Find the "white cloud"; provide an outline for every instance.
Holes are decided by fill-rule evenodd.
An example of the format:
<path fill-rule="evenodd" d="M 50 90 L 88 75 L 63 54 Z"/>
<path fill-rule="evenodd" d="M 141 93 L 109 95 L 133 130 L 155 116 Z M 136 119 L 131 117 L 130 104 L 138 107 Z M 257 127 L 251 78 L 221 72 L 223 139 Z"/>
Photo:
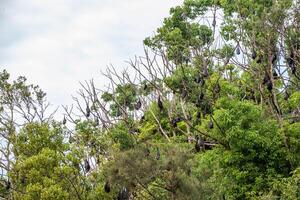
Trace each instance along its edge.
<path fill-rule="evenodd" d="M 25 75 L 31 83 L 39 84 L 48 94 L 48 98 L 54 105 L 68 104 L 72 103 L 71 96 L 79 87 L 78 82 L 94 78 L 100 86 L 106 83 L 99 72 L 111 63 L 117 66 L 124 66 L 124 61 L 136 55 L 142 54 L 142 40 L 153 33 L 161 24 L 164 17 L 168 16 L 169 7 L 180 4 L 183 0 L 116 0 L 112 1 L 104 0 L 87 0 L 83 1 L 75 0 L 12 0 L 2 5 L 6 9 L 0 16 L 0 31 L 3 35 L 0 39 L 0 66 L 5 68 L 14 76 Z"/>

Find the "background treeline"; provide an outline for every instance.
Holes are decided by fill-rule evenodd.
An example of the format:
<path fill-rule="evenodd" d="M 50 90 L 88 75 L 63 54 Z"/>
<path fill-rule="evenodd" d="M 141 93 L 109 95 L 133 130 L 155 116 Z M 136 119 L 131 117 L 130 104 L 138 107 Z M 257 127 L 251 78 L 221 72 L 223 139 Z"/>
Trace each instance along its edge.
<path fill-rule="evenodd" d="M 185 0 L 183 5 L 170 9 L 170 15 L 157 30 L 155 36 L 145 39 L 145 54 L 128 62 L 129 69 L 119 73 L 111 66 L 104 74 L 111 82 L 107 89 L 98 88 L 92 80 L 82 84 L 72 106 L 65 106 L 64 118 L 60 121 L 55 121 L 49 111 L 45 93 L 37 86 L 28 84 L 23 76 L 15 80 L 10 80 L 8 72 L 0 71 L 0 198 L 14 200 L 116 199 L 120 200 L 137 199 L 177 200 L 226 199 L 274 199 L 291 200 L 300 199 L 300 0 Z"/>

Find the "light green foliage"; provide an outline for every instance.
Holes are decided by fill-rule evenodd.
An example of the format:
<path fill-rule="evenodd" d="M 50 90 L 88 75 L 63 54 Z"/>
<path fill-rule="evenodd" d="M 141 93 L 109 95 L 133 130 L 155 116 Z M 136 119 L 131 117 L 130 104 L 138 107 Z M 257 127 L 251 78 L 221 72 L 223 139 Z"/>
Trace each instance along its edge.
<path fill-rule="evenodd" d="M 33 123 L 34 124 L 29 124 L 21 130 L 20 134 L 15 139 L 14 148 L 16 159 L 16 163 L 10 175 L 12 179 L 14 190 L 13 196 L 17 199 L 43 199 L 47 200 L 77 198 L 80 196 L 84 188 L 74 188 L 74 186 L 78 187 L 80 180 L 78 176 L 81 172 L 79 170 L 69 158 L 67 150 L 68 150 L 68 145 L 64 141 L 63 129 L 58 125 L 51 126 L 47 124 L 43 124 Z"/>
<path fill-rule="evenodd" d="M 121 122 L 110 130 L 110 136 L 112 140 L 120 149 L 121 150 L 125 150 L 129 149 L 133 147 L 135 142 L 134 139 L 130 134 L 131 130 L 129 130 L 125 124 Z"/>
<path fill-rule="evenodd" d="M 296 92 L 294 92 L 291 96 L 289 102 L 291 110 L 292 109 L 299 109 L 300 107 L 300 92 L 298 91 Z"/>
<path fill-rule="evenodd" d="M 14 147 L 15 155 L 18 157 L 28 157 L 33 156 L 37 154 L 43 150 L 44 148 L 48 148 L 55 151 L 65 151 L 67 146 L 63 142 L 64 137 L 62 128 L 58 125 L 54 125 L 53 129 L 50 129 L 49 125 L 45 124 L 40 125 L 35 123 L 31 124 L 29 124 L 16 136 L 15 141 Z"/>

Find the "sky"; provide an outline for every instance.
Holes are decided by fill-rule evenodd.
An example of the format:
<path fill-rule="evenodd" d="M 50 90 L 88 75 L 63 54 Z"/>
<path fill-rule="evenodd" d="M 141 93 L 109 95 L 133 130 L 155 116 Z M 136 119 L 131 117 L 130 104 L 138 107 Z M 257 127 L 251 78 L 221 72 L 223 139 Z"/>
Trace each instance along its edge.
<path fill-rule="evenodd" d="M 80 87 L 79 82 L 93 79 L 98 87 L 103 87 L 107 82 L 101 74 L 110 63 L 120 70 L 127 66 L 125 61 L 143 54 L 143 39 L 154 34 L 155 30 L 162 25 L 163 18 L 168 16 L 170 7 L 182 4 L 182 0 L 58 0 L 0 0 L 0 70 L 6 69 L 14 79 L 21 75 L 26 77 L 29 83 L 38 84 L 47 94 L 48 101 L 54 106 L 69 105 L 73 102 L 71 97 Z"/>

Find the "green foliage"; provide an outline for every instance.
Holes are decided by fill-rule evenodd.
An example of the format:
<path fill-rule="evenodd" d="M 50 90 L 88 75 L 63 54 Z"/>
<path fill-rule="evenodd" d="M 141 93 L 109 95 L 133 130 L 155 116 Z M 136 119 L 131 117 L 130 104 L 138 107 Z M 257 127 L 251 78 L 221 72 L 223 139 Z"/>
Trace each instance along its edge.
<path fill-rule="evenodd" d="M 191 164 L 190 162 L 192 157 L 187 151 L 186 147 L 174 144 L 170 145 L 150 146 L 152 145 L 139 145 L 128 151 L 118 153 L 113 161 L 108 163 L 105 170 L 110 183 L 114 183 L 116 189 L 125 186 L 131 191 L 136 191 L 150 198 L 169 199 L 175 195 L 177 199 L 195 199 L 199 191 L 197 189 L 198 181 L 192 177 L 189 171 Z M 160 158 L 157 157 L 157 151 L 160 151 Z"/>
<path fill-rule="evenodd" d="M 134 139 L 132 135 L 130 135 L 132 131 L 127 128 L 126 127 L 125 123 L 123 123 L 121 122 L 110 130 L 110 136 L 114 143 L 115 144 L 119 146 L 120 150 L 125 150 L 129 149 L 133 147 L 135 142 L 134 143 Z"/>
<path fill-rule="evenodd" d="M 117 85 L 117 86 L 114 94 L 107 92 L 103 93 L 101 97 L 104 102 L 110 103 L 110 115 L 114 117 L 118 117 L 125 113 L 125 112 L 134 110 L 134 106 L 137 100 L 136 96 L 137 94 L 137 88 L 135 88 L 132 84 L 120 85 L 121 84 Z"/>
<path fill-rule="evenodd" d="M 42 150 L 45 148 L 48 148 L 52 150 L 57 151 L 62 150 L 62 151 L 66 150 L 66 145 L 63 143 L 64 137 L 62 128 L 57 125 L 54 124 L 54 128 L 50 128 L 50 125 L 46 124 L 42 124 L 42 125 L 35 123 L 31 124 L 28 124 L 18 135 L 15 140 L 14 148 L 15 154 L 18 157 L 29 157 L 37 154 Z"/>
<path fill-rule="evenodd" d="M 300 103 L 300 92 L 298 91 L 296 92 L 294 92 L 291 96 L 289 100 L 291 110 L 292 109 L 297 109 L 299 107 Z"/>
<path fill-rule="evenodd" d="M 144 44 L 154 49 L 160 49 L 166 47 L 167 54 L 168 58 L 178 64 L 184 62 L 189 59 L 190 55 L 190 50 L 194 48 L 200 48 L 205 46 L 209 44 L 212 40 L 212 31 L 209 27 L 205 25 L 201 25 L 197 23 L 189 23 L 187 18 L 193 18 L 194 14 L 193 15 L 192 10 L 187 7 L 182 7 L 178 6 L 170 10 L 171 17 L 165 19 L 162 27 L 157 30 L 158 34 L 154 37 L 145 39 Z"/>
<path fill-rule="evenodd" d="M 67 150 L 68 150 L 68 145 L 64 143 L 64 137 L 62 128 L 58 125 L 51 126 L 47 124 L 43 124 L 33 123 L 34 124 L 29 124 L 21 130 L 19 135 L 15 139 L 14 149 L 16 158 L 16 162 L 13 169 L 10 173 L 10 176 L 14 184 L 15 189 L 13 195 L 15 199 L 61 199 L 78 198 L 77 192 L 85 189 L 74 188 L 75 185 L 77 188 L 80 183 L 80 178 L 77 176 L 80 175 L 80 171 L 69 158 Z"/>

